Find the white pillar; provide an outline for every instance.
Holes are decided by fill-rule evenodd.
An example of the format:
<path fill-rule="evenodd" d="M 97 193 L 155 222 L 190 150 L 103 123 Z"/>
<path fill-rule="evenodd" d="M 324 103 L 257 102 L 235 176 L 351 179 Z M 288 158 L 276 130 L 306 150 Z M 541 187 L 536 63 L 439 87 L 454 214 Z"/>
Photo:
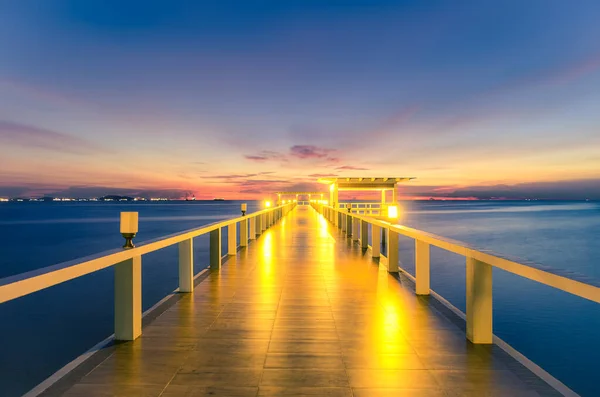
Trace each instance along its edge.
<path fill-rule="evenodd" d="M 115 340 L 133 341 L 142 334 L 142 330 L 141 275 L 141 256 L 136 256 L 131 259 L 121 262 L 115 265 L 115 307 L 114 316 Z"/>
<path fill-rule="evenodd" d="M 415 240 L 415 266 L 416 288 L 416 295 L 430 295 L 430 245 L 424 241 Z"/>
<path fill-rule="evenodd" d="M 399 234 L 388 228 L 387 254 L 388 262 L 388 272 L 395 273 L 399 272 Z"/>
<path fill-rule="evenodd" d="M 346 235 L 347 237 L 351 237 L 352 235 L 353 226 L 352 217 L 349 215 L 344 213 L 345 221 L 346 221 L 345 228 Z"/>
<path fill-rule="evenodd" d="M 371 228 L 372 236 L 372 258 L 376 258 L 380 257 L 381 245 L 381 234 L 382 230 L 380 226 L 374 225 L 372 225 L 372 230 Z"/>
<path fill-rule="evenodd" d="M 353 241 L 358 241 L 360 238 L 360 220 L 357 218 L 352 217 L 352 221 L 353 225 L 352 232 Z"/>
<path fill-rule="evenodd" d="M 467 337 L 472 343 L 479 344 L 491 344 L 493 341 L 493 328 L 492 324 L 493 316 L 492 293 L 492 266 L 486 263 L 467 257 L 466 260 L 466 293 Z"/>
<path fill-rule="evenodd" d="M 210 248 L 209 246 L 210 254 L 210 265 L 211 269 L 215 270 L 219 270 L 221 267 L 221 228 L 218 228 L 210 232 Z"/>
<path fill-rule="evenodd" d="M 193 239 L 190 238 L 179 243 L 179 288 L 180 292 L 187 292 L 185 293 L 193 292 L 194 288 L 194 280 L 193 257 Z"/>
<path fill-rule="evenodd" d="M 251 217 L 250 220 L 249 235 L 249 239 L 251 240 L 255 240 L 256 238 L 256 229 L 257 231 L 256 224 L 256 217 Z"/>
<path fill-rule="evenodd" d="M 248 237 L 249 233 L 248 228 L 248 219 L 246 218 L 240 221 L 240 247 L 244 247 L 248 246 L 248 242 L 249 238 Z"/>
<path fill-rule="evenodd" d="M 368 249 L 368 222 L 364 221 L 361 220 L 360 225 L 360 231 L 361 247 L 366 249 L 367 247 Z"/>
<path fill-rule="evenodd" d="M 237 231 L 236 224 L 234 223 L 229 225 L 228 226 L 228 255 L 236 255 L 237 253 Z"/>

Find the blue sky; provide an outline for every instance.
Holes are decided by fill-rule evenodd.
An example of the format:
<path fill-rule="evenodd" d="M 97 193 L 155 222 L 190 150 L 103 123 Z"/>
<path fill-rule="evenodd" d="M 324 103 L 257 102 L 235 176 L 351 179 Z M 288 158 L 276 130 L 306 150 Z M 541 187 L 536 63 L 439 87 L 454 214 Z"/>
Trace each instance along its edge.
<path fill-rule="evenodd" d="M 311 188 L 317 175 L 360 176 L 417 176 L 403 191 L 407 196 L 460 196 L 464 193 L 518 197 L 532 195 L 581 198 L 600 196 L 600 113 L 598 107 L 600 96 L 600 4 L 594 2 L 536 1 L 346 1 L 342 2 L 292 1 L 145 2 L 92 1 L 20 1 L 0 5 L 0 142 L 0 195 L 44 193 L 76 189 L 82 192 L 167 190 L 171 192 L 195 192 L 198 196 L 259 197 L 273 190 L 301 187 Z"/>

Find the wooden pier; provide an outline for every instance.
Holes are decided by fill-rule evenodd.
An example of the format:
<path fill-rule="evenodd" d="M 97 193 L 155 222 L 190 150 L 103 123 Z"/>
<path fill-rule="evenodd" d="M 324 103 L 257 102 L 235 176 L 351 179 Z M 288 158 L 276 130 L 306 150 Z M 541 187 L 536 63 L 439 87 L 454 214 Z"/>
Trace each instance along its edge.
<path fill-rule="evenodd" d="M 96 397 L 113 396 L 276 396 L 549 396 L 562 395 L 494 344 L 472 344 L 466 337 L 464 321 L 433 298 L 416 296 L 413 282 L 400 274 L 392 272 L 367 250 L 328 221 L 334 214 L 330 208 L 324 216 L 310 206 L 297 206 L 269 228 L 256 240 L 229 257 L 220 268 L 209 269 L 196 278 L 193 292 L 174 295 L 145 318 L 141 336 L 132 341 L 112 343 L 102 348 L 43 392 L 42 396 Z"/>

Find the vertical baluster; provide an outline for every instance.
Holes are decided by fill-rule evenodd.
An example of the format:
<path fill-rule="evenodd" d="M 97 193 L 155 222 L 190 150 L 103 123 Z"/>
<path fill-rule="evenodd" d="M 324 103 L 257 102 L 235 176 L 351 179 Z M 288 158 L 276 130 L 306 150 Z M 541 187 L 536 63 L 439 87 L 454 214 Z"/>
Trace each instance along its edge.
<path fill-rule="evenodd" d="M 209 246 L 210 254 L 210 265 L 211 269 L 215 270 L 219 270 L 221 267 L 221 228 L 218 228 L 210 232 L 210 248 Z"/>
<path fill-rule="evenodd" d="M 493 318 L 492 289 L 492 266 L 486 263 L 477 260 L 473 258 L 466 257 L 466 271 L 467 337 L 472 343 L 481 344 L 491 344 L 493 341 L 493 326 L 492 322 Z"/>
<path fill-rule="evenodd" d="M 415 265 L 416 287 L 416 295 L 430 295 L 430 245 L 427 243 L 419 240 L 415 240 Z"/>
<path fill-rule="evenodd" d="M 246 218 L 240 221 L 240 247 L 244 247 L 248 246 L 248 242 L 249 238 L 248 237 L 249 233 L 248 228 L 248 218 Z"/>
<path fill-rule="evenodd" d="M 193 252 L 193 239 L 191 238 L 180 242 L 178 246 L 179 254 L 179 291 L 187 293 L 193 292 L 194 286 Z"/>
<path fill-rule="evenodd" d="M 232 224 L 228 225 L 228 255 L 229 255 L 233 256 L 237 254 L 237 227 L 236 222 Z"/>
<path fill-rule="evenodd" d="M 368 234 L 369 236 L 368 229 L 368 222 L 364 221 L 361 220 L 360 225 L 361 231 L 360 236 L 361 234 L 361 247 L 365 249 L 368 248 Z"/>
<path fill-rule="evenodd" d="M 372 225 L 371 227 L 372 241 L 372 257 L 374 258 L 378 258 L 380 257 L 381 247 L 381 235 L 382 229 L 380 226 L 376 225 Z"/>
<path fill-rule="evenodd" d="M 395 273 L 399 272 L 399 234 L 391 229 L 388 229 L 387 253 L 388 263 L 388 272 Z"/>

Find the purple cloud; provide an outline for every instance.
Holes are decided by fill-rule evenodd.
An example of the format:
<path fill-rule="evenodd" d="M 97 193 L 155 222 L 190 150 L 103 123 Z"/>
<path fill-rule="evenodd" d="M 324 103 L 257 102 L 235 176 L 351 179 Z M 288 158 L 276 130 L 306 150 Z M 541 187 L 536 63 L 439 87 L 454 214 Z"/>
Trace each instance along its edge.
<path fill-rule="evenodd" d="M 288 161 L 284 158 L 286 157 L 280 153 L 272 151 L 262 151 L 255 155 L 245 155 L 244 157 L 247 159 L 252 161 L 263 162 L 271 160 Z"/>
<path fill-rule="evenodd" d="M 330 158 L 328 154 L 335 151 L 335 149 L 330 149 L 322 148 L 312 145 L 295 145 L 290 148 L 290 154 L 295 157 L 302 159 L 318 158 L 316 159 Z"/>

